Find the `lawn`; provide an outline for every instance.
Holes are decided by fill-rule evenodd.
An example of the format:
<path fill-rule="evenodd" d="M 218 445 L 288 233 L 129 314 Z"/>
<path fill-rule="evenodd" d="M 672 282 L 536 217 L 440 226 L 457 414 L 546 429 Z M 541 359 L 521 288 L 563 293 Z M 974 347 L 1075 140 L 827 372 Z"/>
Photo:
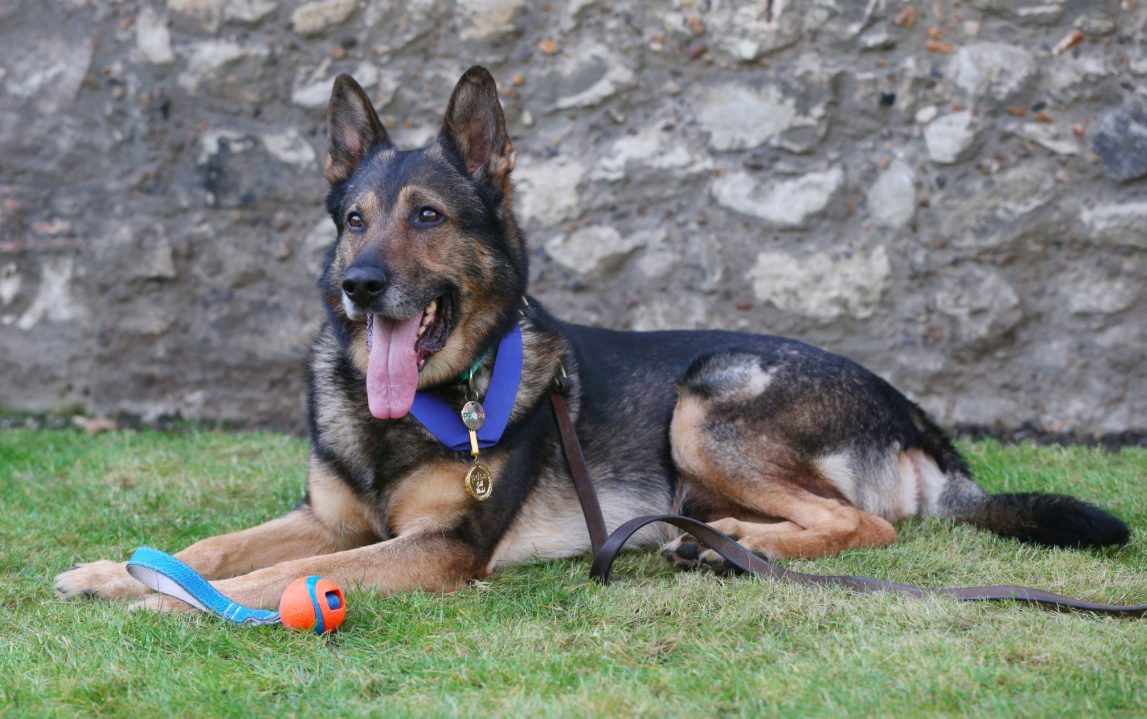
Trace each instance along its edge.
<path fill-rule="evenodd" d="M 618 562 L 612 587 L 589 585 L 586 559 L 519 567 L 456 594 L 379 597 L 351 591 L 347 624 L 332 638 L 293 634 L 278 627 L 244 629 L 201 615 L 128 614 L 120 604 L 56 602 L 50 579 L 77 561 L 126 558 L 141 543 L 173 552 L 203 537 L 252 525 L 291 508 L 303 494 L 306 442 L 275 434 L 116 432 L 92 437 L 75 431 L 0 431 L 0 715 L 17 716 L 228 717 L 269 716 L 761 716 L 845 716 L 1098 717 L 1147 715 L 1147 619 L 1108 618 L 1005 604 L 962 604 L 950 599 L 850 595 L 841 591 L 667 571 L 651 555 L 630 555 Z M 991 491 L 1049 490 L 1074 493 L 1126 517 L 1135 532 L 1131 545 L 1108 552 L 1045 550 L 935 520 L 900 524 L 900 543 L 892 548 L 855 551 L 829 560 L 787 562 L 798 571 L 858 574 L 929 586 L 1014 583 L 1100 601 L 1147 603 L 1147 449 L 1127 449 L 1115 455 L 1080 447 L 1005 446 L 989 441 L 963 444 L 982 483 Z"/>

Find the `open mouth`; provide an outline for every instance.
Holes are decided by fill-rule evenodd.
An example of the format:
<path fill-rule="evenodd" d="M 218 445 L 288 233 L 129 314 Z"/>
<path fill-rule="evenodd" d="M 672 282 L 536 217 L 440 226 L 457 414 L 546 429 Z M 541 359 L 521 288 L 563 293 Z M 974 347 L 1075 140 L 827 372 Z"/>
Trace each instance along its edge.
<path fill-rule="evenodd" d="M 449 334 L 452 313 L 450 304 L 445 295 L 433 301 L 420 313 L 406 320 L 396 320 L 373 314 L 367 315 L 367 347 L 370 354 L 366 381 L 369 408 L 373 416 L 380 419 L 391 419 L 405 416 L 413 404 L 419 373 L 424 367 L 430 356 L 444 348 Z"/>

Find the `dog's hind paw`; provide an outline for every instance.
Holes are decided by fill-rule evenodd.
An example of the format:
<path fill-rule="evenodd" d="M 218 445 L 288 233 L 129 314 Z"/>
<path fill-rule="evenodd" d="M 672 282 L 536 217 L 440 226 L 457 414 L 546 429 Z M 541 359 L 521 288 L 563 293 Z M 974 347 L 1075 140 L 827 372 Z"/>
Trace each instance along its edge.
<path fill-rule="evenodd" d="M 728 562 L 717 552 L 700 544 L 696 538 L 688 533 L 669 542 L 662 548 L 661 555 L 665 562 L 679 569 L 690 570 L 705 570 L 724 575 L 732 575 L 739 574 L 740 570 Z"/>
<path fill-rule="evenodd" d="M 54 588 L 58 597 L 65 601 L 83 597 L 105 600 L 134 598 L 146 595 L 150 590 L 127 572 L 126 563 L 102 560 L 91 563 L 80 564 L 56 576 L 54 580 Z"/>
<path fill-rule="evenodd" d="M 168 613 L 180 613 L 197 611 L 194 607 L 182 601 L 169 596 L 153 593 L 129 605 L 129 611 L 150 611 Z"/>

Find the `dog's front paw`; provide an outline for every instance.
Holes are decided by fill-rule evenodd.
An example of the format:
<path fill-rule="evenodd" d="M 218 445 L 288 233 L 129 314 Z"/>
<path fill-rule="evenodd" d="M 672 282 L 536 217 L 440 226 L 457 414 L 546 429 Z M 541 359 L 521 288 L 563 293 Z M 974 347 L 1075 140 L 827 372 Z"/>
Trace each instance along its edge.
<path fill-rule="evenodd" d="M 105 600 L 134 598 L 143 596 L 151 591 L 127 572 L 126 563 L 101 560 L 95 562 L 78 565 L 56 576 L 54 587 L 58 597 L 64 600 L 70 600 L 80 597 L 90 597 Z"/>
<path fill-rule="evenodd" d="M 155 593 L 144 597 L 128 606 L 130 611 L 149 611 L 169 613 L 180 613 L 197 611 L 194 607 L 182 601 L 166 595 Z"/>

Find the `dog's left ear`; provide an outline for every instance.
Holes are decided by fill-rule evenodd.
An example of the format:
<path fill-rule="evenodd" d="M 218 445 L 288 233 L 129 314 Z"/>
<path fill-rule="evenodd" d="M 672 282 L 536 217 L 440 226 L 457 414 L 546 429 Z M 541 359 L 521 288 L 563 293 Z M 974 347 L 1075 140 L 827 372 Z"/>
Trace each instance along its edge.
<path fill-rule="evenodd" d="M 452 94 L 442 128 L 442 135 L 460 154 L 465 162 L 467 171 L 477 179 L 505 192 L 509 189 L 509 175 L 515 166 L 516 156 L 506 131 L 503 113 L 498 99 L 496 83 L 490 73 L 482 66 L 473 66 L 462 76 Z"/>

